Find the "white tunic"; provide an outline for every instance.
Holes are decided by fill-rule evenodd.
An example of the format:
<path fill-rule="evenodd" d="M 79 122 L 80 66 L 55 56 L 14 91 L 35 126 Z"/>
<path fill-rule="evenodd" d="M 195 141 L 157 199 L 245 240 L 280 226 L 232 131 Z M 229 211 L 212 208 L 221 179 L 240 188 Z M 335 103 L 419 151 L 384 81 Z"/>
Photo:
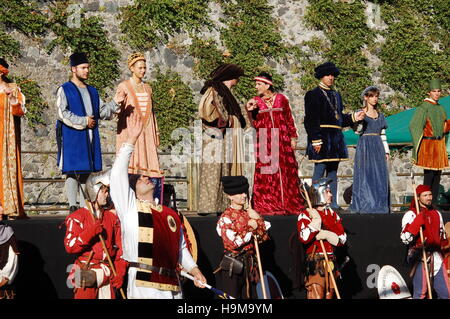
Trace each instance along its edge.
<path fill-rule="evenodd" d="M 112 200 L 113 201 L 119 218 L 121 222 L 123 253 L 123 258 L 130 262 L 138 262 L 138 212 L 136 204 L 136 197 L 135 192 L 129 187 L 128 170 L 129 160 L 134 149 L 134 145 L 124 143 L 119 152 L 111 171 L 110 192 Z M 127 295 L 129 299 L 182 299 L 182 293 L 146 287 L 136 287 L 135 282 L 137 268 L 131 266 L 128 271 L 128 286 Z M 190 253 L 186 245 L 182 231 L 181 231 L 179 247 L 179 262 L 188 273 L 197 266 Z"/>
<path fill-rule="evenodd" d="M 8 260 L 6 264 L 3 268 L 4 269 L 0 269 L 0 283 L 5 278 L 9 279 L 8 284 L 12 283 L 18 271 L 18 257 L 15 253 L 11 246 L 9 247 L 8 256 Z"/>

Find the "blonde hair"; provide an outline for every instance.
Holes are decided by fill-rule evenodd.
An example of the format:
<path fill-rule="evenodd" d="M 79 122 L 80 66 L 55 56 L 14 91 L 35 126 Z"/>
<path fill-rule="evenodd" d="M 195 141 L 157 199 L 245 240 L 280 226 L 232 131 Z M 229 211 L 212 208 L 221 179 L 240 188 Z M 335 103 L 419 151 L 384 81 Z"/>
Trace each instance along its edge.
<path fill-rule="evenodd" d="M 138 61 L 142 61 L 146 62 L 146 58 L 145 57 L 142 53 L 138 52 L 137 52 L 130 55 L 127 62 L 128 62 L 128 67 L 130 68 Z"/>

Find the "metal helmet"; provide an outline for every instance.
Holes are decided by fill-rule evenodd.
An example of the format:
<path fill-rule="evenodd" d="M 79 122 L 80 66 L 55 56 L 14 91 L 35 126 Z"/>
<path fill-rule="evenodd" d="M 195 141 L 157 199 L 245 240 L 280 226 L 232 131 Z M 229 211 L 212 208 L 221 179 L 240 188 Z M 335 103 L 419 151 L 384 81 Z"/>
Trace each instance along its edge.
<path fill-rule="evenodd" d="M 310 198 L 311 203 L 313 207 L 327 205 L 327 200 L 325 195 L 326 191 L 330 187 L 329 184 L 330 184 L 332 180 L 327 178 L 320 178 L 319 180 L 313 181 L 312 185 L 310 186 L 308 190 L 308 194 Z"/>
<path fill-rule="evenodd" d="M 87 196 L 88 196 L 87 200 L 93 202 L 96 200 L 98 192 L 103 185 L 108 186 L 110 185 L 110 179 L 111 169 L 109 169 L 101 172 L 91 173 L 89 176 L 86 181 L 86 188 Z"/>

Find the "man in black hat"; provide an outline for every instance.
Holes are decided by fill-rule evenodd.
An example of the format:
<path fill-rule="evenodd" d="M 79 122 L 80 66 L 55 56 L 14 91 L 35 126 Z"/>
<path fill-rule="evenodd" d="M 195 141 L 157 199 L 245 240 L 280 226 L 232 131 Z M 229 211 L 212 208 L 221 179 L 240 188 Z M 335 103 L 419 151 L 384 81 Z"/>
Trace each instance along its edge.
<path fill-rule="evenodd" d="M 200 92 L 203 95 L 199 104 L 199 117 L 202 121 L 203 136 L 202 145 L 202 155 L 199 178 L 199 194 L 198 211 L 204 214 L 213 213 L 215 214 L 224 210 L 226 206 L 226 199 L 223 195 L 220 178 L 229 175 L 234 176 L 243 175 L 243 156 L 241 130 L 247 126 L 248 121 L 244 116 L 241 107 L 230 90 L 239 82 L 239 78 L 244 76 L 244 71 L 240 66 L 233 64 L 222 64 L 210 73 L 210 79 L 206 81 Z"/>
<path fill-rule="evenodd" d="M 307 134 L 307 148 L 306 153 L 310 161 L 315 163 L 312 180 L 315 181 L 325 176 L 332 180 L 330 185 L 333 196 L 333 201 L 330 207 L 339 212 L 340 208 L 337 203 L 337 173 L 339 162 L 348 159 L 348 154 L 342 131 L 343 127 L 351 126 L 355 122 L 364 119 L 364 112 L 360 111 L 352 114 L 344 114 L 341 95 L 336 91 L 332 87 L 336 78 L 340 72 L 338 68 L 331 62 L 326 62 L 315 68 L 315 77 L 320 80 L 319 85 L 315 88 L 307 92 L 305 96 L 305 113 L 304 124 Z"/>
<path fill-rule="evenodd" d="M 98 123 L 99 119 L 110 119 L 120 109 L 119 105 L 120 101 L 112 101 L 106 104 L 101 100 L 96 89 L 86 83 L 89 76 L 90 66 L 86 53 L 75 53 L 70 56 L 70 63 L 72 75 L 70 80 L 59 87 L 57 91 L 57 123 L 56 130 L 58 149 L 57 165 L 67 177 L 65 185 L 71 213 L 77 209 L 77 199 L 78 185 L 76 177 L 78 177 L 83 185 L 90 173 L 102 170 L 102 159 Z M 80 204 L 84 206 L 83 196 L 80 192 Z"/>
<path fill-rule="evenodd" d="M 223 240 L 224 250 L 224 256 L 219 267 L 221 271 L 223 289 L 227 294 L 236 298 L 251 299 L 256 298 L 256 285 L 259 281 L 257 263 L 255 256 L 254 235 L 260 243 L 269 239 L 267 231 L 270 227 L 270 223 L 265 221 L 257 212 L 252 209 L 244 210 L 244 205 L 246 204 L 249 185 L 246 177 L 242 176 L 225 176 L 221 178 L 224 190 L 231 202 L 230 206 L 223 212 L 217 224 L 216 230 Z"/>

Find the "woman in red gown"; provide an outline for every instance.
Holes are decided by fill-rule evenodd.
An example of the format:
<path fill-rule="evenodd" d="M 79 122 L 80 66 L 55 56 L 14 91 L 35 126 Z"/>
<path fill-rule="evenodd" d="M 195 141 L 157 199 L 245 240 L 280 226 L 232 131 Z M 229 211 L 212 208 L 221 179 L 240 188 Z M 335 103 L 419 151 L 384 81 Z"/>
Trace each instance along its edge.
<path fill-rule="evenodd" d="M 298 215 L 300 211 L 304 210 L 304 201 L 300 194 L 298 171 L 298 166 L 294 151 L 298 137 L 294 121 L 287 97 L 282 94 L 274 92 L 271 75 L 263 71 L 255 79 L 255 85 L 258 95 L 250 100 L 247 104 L 247 110 L 253 126 L 256 130 L 257 141 L 256 148 L 256 164 L 254 178 L 252 202 L 253 208 L 262 215 Z"/>

